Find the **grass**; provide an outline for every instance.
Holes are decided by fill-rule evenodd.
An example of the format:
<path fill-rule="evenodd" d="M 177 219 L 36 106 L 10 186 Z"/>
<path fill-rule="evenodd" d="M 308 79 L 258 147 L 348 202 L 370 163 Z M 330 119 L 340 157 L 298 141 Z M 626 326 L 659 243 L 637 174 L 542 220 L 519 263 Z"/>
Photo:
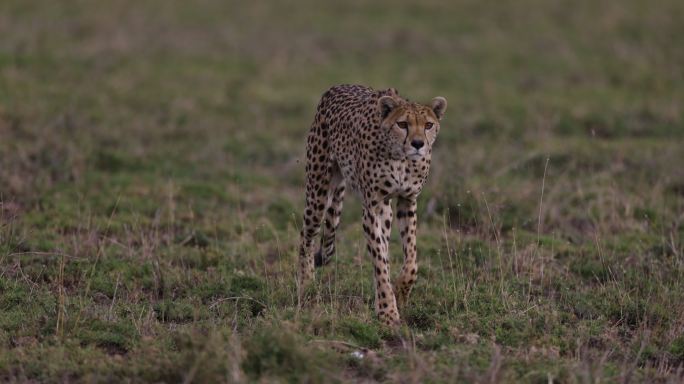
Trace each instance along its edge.
<path fill-rule="evenodd" d="M 0 234 L 0 377 L 3 381 L 78 382 L 144 381 L 163 382 L 345 382 L 349 381 L 414 382 L 678 382 L 684 378 L 684 167 L 684 43 L 684 6 L 678 1 L 543 2 L 363 2 L 286 4 L 165 1 L 45 2 L 8 0 L 0 5 Z M 328 86 L 341 83 L 360 83 L 380 88 L 393 86 L 416 101 L 444 95 L 450 104 L 437 145 L 430 179 L 419 201 L 419 278 L 399 332 L 389 331 L 376 322 L 372 308 L 372 276 L 363 241 L 358 200 L 347 198 L 335 262 L 317 273 L 317 283 L 299 304 L 294 281 L 299 223 L 303 202 L 304 141 L 318 99 Z M 402 258 L 396 232 L 390 246 L 395 273 Z"/>

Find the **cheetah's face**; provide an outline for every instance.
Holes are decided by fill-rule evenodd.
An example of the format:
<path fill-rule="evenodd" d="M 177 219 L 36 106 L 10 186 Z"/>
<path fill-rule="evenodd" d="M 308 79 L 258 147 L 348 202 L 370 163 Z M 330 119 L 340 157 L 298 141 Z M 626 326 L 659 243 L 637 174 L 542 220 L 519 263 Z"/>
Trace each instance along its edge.
<path fill-rule="evenodd" d="M 388 133 L 390 152 L 394 159 L 418 159 L 430 157 L 432 147 L 440 128 L 440 120 L 443 116 L 447 106 L 446 98 L 436 96 L 432 101 L 430 106 L 401 102 L 391 96 L 384 96 L 379 99 L 379 106 L 382 118 L 382 128 Z"/>

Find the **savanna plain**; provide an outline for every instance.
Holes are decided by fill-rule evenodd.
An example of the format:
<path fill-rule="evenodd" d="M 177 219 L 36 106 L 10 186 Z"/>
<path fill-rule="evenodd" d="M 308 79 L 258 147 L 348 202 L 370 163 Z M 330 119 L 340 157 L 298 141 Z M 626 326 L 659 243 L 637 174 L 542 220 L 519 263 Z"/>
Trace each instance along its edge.
<path fill-rule="evenodd" d="M 678 383 L 684 378 L 684 1 L 389 1 L 301 2 L 145 1 L 1 1 L 0 6 L 0 381 L 12 382 L 647 382 Z M 379 88 L 394 87 L 413 100 L 427 102 L 437 94 L 450 102 L 434 151 L 430 178 L 418 202 L 418 279 L 399 330 L 383 328 L 373 314 L 372 272 L 363 237 L 359 199 L 347 195 L 333 263 L 317 271 L 315 286 L 299 301 L 295 280 L 298 241 L 304 198 L 304 146 L 318 98 L 329 86 L 354 82 Z M 389 250 L 394 274 L 402 262 L 401 246 L 395 228 Z"/>

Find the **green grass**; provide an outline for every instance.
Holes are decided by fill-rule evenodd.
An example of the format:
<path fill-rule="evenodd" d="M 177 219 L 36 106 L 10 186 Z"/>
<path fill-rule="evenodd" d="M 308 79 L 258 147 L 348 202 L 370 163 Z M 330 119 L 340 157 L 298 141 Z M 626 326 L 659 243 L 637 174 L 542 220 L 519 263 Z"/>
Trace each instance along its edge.
<path fill-rule="evenodd" d="M 547 2 L 534 0 L 495 2 L 301 2 L 297 5 L 211 1 L 44 2 L 8 0 L 0 8 L 0 381 L 71 382 L 149 381 L 154 382 L 338 382 L 359 381 L 404 382 L 676 382 L 683 379 L 684 349 L 684 108 L 684 7 L 680 1 Z M 334 262 L 320 271 L 304 302 L 298 302 L 294 280 L 304 181 L 304 142 L 319 97 L 330 85 L 357 82 L 378 88 L 395 87 L 410 98 L 425 101 L 442 94 L 450 103 L 437 144 L 430 179 L 419 201 L 419 278 L 398 332 L 377 324 L 372 309 L 372 272 L 365 252 L 358 200 L 347 197 Z M 390 247 L 395 274 L 402 259 L 396 232 Z"/>

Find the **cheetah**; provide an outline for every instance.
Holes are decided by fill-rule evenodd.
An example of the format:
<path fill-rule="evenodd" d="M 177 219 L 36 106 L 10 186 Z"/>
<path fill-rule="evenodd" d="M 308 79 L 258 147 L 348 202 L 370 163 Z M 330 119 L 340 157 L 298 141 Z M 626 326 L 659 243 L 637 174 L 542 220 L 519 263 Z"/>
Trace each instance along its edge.
<path fill-rule="evenodd" d="M 316 114 L 307 139 L 306 154 L 306 196 L 299 252 L 298 286 L 300 294 L 314 277 L 314 269 L 329 263 L 335 252 L 335 236 L 339 223 L 345 192 L 348 188 L 361 197 L 363 209 L 363 229 L 374 268 L 375 298 L 375 312 L 381 322 L 392 327 L 400 324 L 399 309 L 405 305 L 417 277 L 416 216 L 417 198 L 427 178 L 431 162 L 432 146 L 437 136 L 447 105 L 445 97 L 435 97 L 429 106 L 412 102 L 400 96 L 396 89 L 378 90 L 359 85 L 339 85 L 331 88 L 324 93 L 317 107 Z M 396 199 L 396 215 L 403 247 L 404 261 L 397 279 L 391 284 L 388 248 L 393 215 L 391 200 Z M 314 239 L 321 233 L 319 249 L 315 249 Z"/>

